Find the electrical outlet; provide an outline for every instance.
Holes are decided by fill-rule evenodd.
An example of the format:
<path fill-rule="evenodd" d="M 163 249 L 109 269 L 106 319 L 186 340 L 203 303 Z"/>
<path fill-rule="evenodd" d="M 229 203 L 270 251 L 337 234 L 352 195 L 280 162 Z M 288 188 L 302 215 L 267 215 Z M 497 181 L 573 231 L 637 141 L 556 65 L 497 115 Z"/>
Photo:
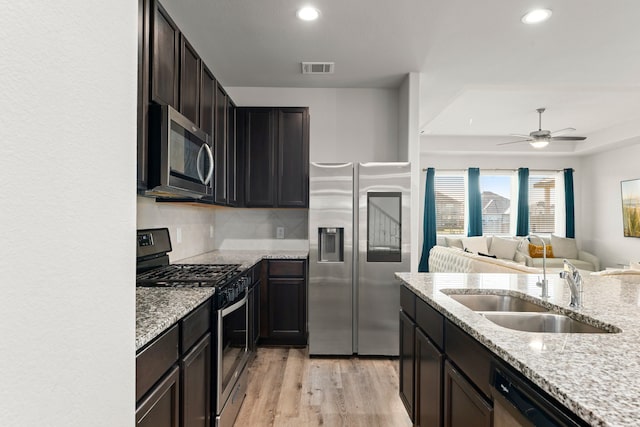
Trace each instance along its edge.
<path fill-rule="evenodd" d="M 182 231 L 181 227 L 177 227 L 176 230 L 176 243 L 178 244 L 182 243 Z"/>
<path fill-rule="evenodd" d="M 284 231 L 285 231 L 284 227 L 277 227 L 276 230 L 276 238 L 279 239 L 284 239 Z"/>
<path fill-rule="evenodd" d="M 214 229 L 213 225 L 210 225 L 209 228 L 209 236 L 212 240 L 214 237 Z"/>

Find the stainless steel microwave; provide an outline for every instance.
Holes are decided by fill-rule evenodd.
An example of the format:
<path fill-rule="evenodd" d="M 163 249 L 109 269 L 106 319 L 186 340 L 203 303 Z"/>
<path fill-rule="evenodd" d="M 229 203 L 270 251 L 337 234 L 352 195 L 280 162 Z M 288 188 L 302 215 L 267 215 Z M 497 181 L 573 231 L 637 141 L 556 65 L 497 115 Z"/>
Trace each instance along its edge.
<path fill-rule="evenodd" d="M 151 105 L 149 111 L 149 153 L 148 188 L 145 194 L 159 197 L 182 198 L 202 198 L 213 197 L 213 185 L 214 161 L 211 137 L 180 113 L 168 105 Z"/>

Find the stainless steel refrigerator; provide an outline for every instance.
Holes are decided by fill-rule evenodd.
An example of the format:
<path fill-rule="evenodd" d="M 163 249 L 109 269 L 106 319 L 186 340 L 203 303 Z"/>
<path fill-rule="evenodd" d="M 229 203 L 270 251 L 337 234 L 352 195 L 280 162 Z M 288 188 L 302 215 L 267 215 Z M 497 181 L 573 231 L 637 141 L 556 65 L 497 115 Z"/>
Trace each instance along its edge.
<path fill-rule="evenodd" d="M 310 246 L 309 277 L 309 354 L 314 355 L 398 355 L 399 333 L 399 286 L 393 275 L 396 271 L 410 271 L 410 163 L 311 163 L 309 189 L 309 242 Z"/>

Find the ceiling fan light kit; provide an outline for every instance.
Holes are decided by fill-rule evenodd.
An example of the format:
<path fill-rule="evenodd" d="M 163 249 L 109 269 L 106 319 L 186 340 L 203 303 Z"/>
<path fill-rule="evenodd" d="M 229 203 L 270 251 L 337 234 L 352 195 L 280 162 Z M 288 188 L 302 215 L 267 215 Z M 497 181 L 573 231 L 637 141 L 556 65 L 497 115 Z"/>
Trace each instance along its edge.
<path fill-rule="evenodd" d="M 565 128 L 552 132 L 548 130 L 543 130 L 541 123 L 542 113 L 544 113 L 546 109 L 542 107 L 535 110 L 539 115 L 539 127 L 537 131 L 531 131 L 528 135 L 522 134 L 512 134 L 510 135 L 521 138 L 525 138 L 520 140 L 496 144 L 499 145 L 506 145 L 523 142 L 529 142 L 532 147 L 537 148 L 543 148 L 553 141 L 581 141 L 586 139 L 586 137 L 580 136 L 564 136 L 562 135 L 568 132 L 575 131 L 575 128 Z"/>
<path fill-rule="evenodd" d="M 549 143 L 549 140 L 545 139 L 535 139 L 531 141 L 530 140 L 530 145 L 534 148 L 538 149 L 546 147 Z"/>

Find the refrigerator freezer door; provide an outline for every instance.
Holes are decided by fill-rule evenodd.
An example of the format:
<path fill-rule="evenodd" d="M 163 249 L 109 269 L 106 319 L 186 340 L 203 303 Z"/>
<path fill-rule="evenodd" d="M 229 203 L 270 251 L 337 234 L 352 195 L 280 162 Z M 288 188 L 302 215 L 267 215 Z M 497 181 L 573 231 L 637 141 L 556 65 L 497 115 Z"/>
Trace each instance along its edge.
<path fill-rule="evenodd" d="M 358 297 L 357 338 L 357 353 L 363 355 L 384 355 L 397 356 L 399 352 L 398 318 L 399 304 L 399 294 L 398 283 L 394 276 L 395 272 L 406 272 L 410 270 L 410 163 L 365 163 L 358 165 L 358 248 L 357 293 Z"/>
<path fill-rule="evenodd" d="M 309 298 L 308 302 L 309 324 L 309 354 L 314 355 L 349 355 L 353 354 L 352 278 L 353 254 L 353 163 L 331 164 L 311 163 L 310 171 L 309 194 Z"/>

